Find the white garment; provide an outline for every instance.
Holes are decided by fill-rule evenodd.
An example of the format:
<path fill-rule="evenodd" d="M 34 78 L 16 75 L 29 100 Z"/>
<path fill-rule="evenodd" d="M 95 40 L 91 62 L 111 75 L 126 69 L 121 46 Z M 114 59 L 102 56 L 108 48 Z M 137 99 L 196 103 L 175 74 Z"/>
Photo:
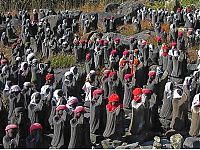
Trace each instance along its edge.
<path fill-rule="evenodd" d="M 89 82 L 85 82 L 84 86 L 82 88 L 84 91 L 86 95 L 85 96 L 85 101 L 91 101 L 92 100 L 92 96 L 91 91 L 92 86 Z"/>
<path fill-rule="evenodd" d="M 200 107 L 198 106 L 200 102 L 199 97 L 200 99 L 200 93 L 198 94 L 197 94 L 194 96 L 192 104 L 191 109 L 194 113 L 200 113 Z"/>

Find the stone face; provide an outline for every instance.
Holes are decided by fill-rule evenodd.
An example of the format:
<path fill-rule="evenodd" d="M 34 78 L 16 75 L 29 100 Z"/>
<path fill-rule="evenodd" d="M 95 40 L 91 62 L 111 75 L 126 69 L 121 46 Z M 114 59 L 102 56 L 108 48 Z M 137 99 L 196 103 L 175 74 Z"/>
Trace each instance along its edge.
<path fill-rule="evenodd" d="M 187 138 L 186 138 L 183 144 L 183 148 L 190 149 L 195 149 L 200 148 L 200 138 L 193 137 L 189 137 Z"/>
<path fill-rule="evenodd" d="M 139 146 L 139 142 L 137 142 L 135 143 L 129 144 L 125 146 L 125 149 L 133 149 Z"/>
<path fill-rule="evenodd" d="M 181 149 L 183 145 L 184 140 L 182 136 L 183 135 L 177 134 L 173 135 L 170 137 L 170 142 L 171 144 L 174 149 Z"/>

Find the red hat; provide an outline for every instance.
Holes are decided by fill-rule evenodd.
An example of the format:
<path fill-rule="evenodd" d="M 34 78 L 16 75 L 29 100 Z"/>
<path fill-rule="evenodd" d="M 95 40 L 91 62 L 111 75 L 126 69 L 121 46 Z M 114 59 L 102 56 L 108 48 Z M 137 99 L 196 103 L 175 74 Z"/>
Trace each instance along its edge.
<path fill-rule="evenodd" d="M 99 44 L 103 44 L 104 42 L 103 38 L 102 40 L 101 38 L 98 42 Z"/>
<path fill-rule="evenodd" d="M 184 36 L 183 35 L 183 32 L 179 32 L 178 35 L 180 37 Z"/>
<path fill-rule="evenodd" d="M 91 54 L 89 53 L 87 54 L 86 55 L 86 59 L 87 61 L 91 60 Z"/>
<path fill-rule="evenodd" d="M 99 95 L 103 94 L 103 90 L 101 89 L 97 89 L 93 91 L 93 96 Z"/>
<path fill-rule="evenodd" d="M 123 53 L 123 55 L 128 55 L 129 54 L 128 50 L 125 50 Z"/>
<path fill-rule="evenodd" d="M 181 12 L 181 8 L 177 8 L 177 12 Z"/>
<path fill-rule="evenodd" d="M 109 102 L 118 102 L 120 100 L 118 95 L 116 94 L 111 94 L 108 99 Z"/>
<path fill-rule="evenodd" d="M 58 107 L 57 105 L 56 111 L 62 110 L 66 110 L 67 109 L 66 105 L 59 105 Z"/>
<path fill-rule="evenodd" d="M 172 46 L 176 46 L 178 44 L 176 42 L 172 42 Z"/>
<path fill-rule="evenodd" d="M 32 131 L 40 129 L 42 130 L 43 129 L 41 124 L 39 123 L 35 123 L 31 125 L 30 129 L 30 133 L 32 133 Z"/>
<path fill-rule="evenodd" d="M 156 39 L 157 41 L 161 41 L 161 37 L 159 36 L 157 36 Z"/>
<path fill-rule="evenodd" d="M 85 112 L 85 108 L 82 106 L 77 106 L 74 111 L 76 113 L 84 113 Z"/>
<path fill-rule="evenodd" d="M 103 74 L 109 75 L 111 71 L 107 69 L 103 71 Z"/>
<path fill-rule="evenodd" d="M 1 59 L 1 63 L 2 65 L 7 63 L 8 62 L 7 59 Z"/>
<path fill-rule="evenodd" d="M 54 78 L 54 75 L 49 73 L 46 75 L 46 81 L 51 80 Z"/>
<path fill-rule="evenodd" d="M 5 131 L 7 131 L 11 129 L 17 129 L 17 125 L 13 124 L 9 124 L 11 125 L 7 125 L 5 129 Z"/>
<path fill-rule="evenodd" d="M 152 94 L 154 92 L 152 90 L 148 89 L 142 89 L 142 93 L 145 94 Z"/>
<path fill-rule="evenodd" d="M 193 10 L 191 8 L 187 8 L 187 12 L 191 12 Z"/>
<path fill-rule="evenodd" d="M 121 42 L 120 41 L 120 38 L 116 38 L 113 40 L 117 43 Z"/>
<path fill-rule="evenodd" d="M 152 77 L 156 75 L 156 71 L 149 71 L 148 76 Z"/>
<path fill-rule="evenodd" d="M 124 80 L 126 80 L 132 78 L 133 75 L 131 74 L 127 74 L 124 76 Z"/>
<path fill-rule="evenodd" d="M 109 73 L 109 77 L 112 77 L 117 73 L 114 71 Z"/>
<path fill-rule="evenodd" d="M 162 48 L 163 50 L 168 51 L 168 49 L 169 49 L 167 45 L 164 45 Z"/>
<path fill-rule="evenodd" d="M 132 93 L 134 96 L 141 95 L 142 93 L 142 89 L 140 88 L 135 88 Z"/>
<path fill-rule="evenodd" d="M 117 54 L 117 51 L 116 50 L 112 50 L 111 53 L 111 55 L 113 55 Z"/>
<path fill-rule="evenodd" d="M 106 39 L 103 44 L 106 45 L 108 45 L 108 41 Z"/>

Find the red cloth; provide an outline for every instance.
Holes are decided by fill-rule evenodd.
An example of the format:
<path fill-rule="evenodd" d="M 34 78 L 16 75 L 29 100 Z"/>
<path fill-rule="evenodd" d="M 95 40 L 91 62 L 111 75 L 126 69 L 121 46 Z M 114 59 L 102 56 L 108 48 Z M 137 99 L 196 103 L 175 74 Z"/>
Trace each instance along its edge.
<path fill-rule="evenodd" d="M 49 73 L 46 75 L 46 81 L 51 80 L 54 78 L 54 75 Z"/>
<path fill-rule="evenodd" d="M 131 74 L 126 74 L 124 77 L 125 80 L 132 78 L 133 75 Z"/>
<path fill-rule="evenodd" d="M 110 103 L 106 105 L 107 108 L 109 112 L 114 112 L 119 105 L 121 109 L 122 107 L 123 109 L 123 105 L 118 103 L 119 104 L 113 105 L 111 105 Z"/>
<path fill-rule="evenodd" d="M 146 45 L 147 43 L 147 41 L 146 40 L 142 40 L 142 45 Z"/>
<path fill-rule="evenodd" d="M 106 45 L 108 45 L 108 41 L 105 40 L 103 44 Z"/>
<path fill-rule="evenodd" d="M 32 133 L 32 131 L 40 129 L 42 130 L 43 128 L 40 123 L 35 123 L 31 125 L 30 129 L 30 133 Z"/>
<path fill-rule="evenodd" d="M 99 44 L 103 44 L 104 42 L 103 38 L 102 40 L 101 38 L 98 42 Z"/>
<path fill-rule="evenodd" d="M 57 105 L 56 111 L 63 110 L 67 109 L 66 105 L 59 105 L 58 107 Z"/>
<path fill-rule="evenodd" d="M 90 61 L 91 59 L 91 54 L 89 52 L 86 56 L 86 61 Z"/>
<path fill-rule="evenodd" d="M 97 89 L 93 91 L 93 96 L 99 95 L 103 94 L 103 90 L 101 89 Z"/>
<path fill-rule="evenodd" d="M 5 131 L 7 131 L 11 129 L 17 129 L 17 125 L 13 124 L 9 124 L 11 125 L 7 125 L 5 129 Z"/>
<path fill-rule="evenodd" d="M 80 40 L 79 42 L 80 44 L 84 44 L 86 42 L 84 40 Z"/>
<path fill-rule="evenodd" d="M 107 70 L 104 70 L 103 74 L 108 75 L 109 75 L 111 71 L 106 69 Z"/>
<path fill-rule="evenodd" d="M 145 94 L 152 94 L 154 92 L 152 90 L 148 89 L 142 89 L 142 93 Z"/>
<path fill-rule="evenodd" d="M 176 46 L 178 44 L 176 42 L 172 42 L 172 46 Z"/>
<path fill-rule="evenodd" d="M 134 96 L 141 95 L 142 93 L 142 89 L 140 88 L 135 88 L 132 93 Z"/>
<path fill-rule="evenodd" d="M 112 77 L 117 73 L 114 71 L 109 73 L 109 77 Z"/>
<path fill-rule="evenodd" d="M 118 95 L 116 94 L 111 94 L 108 99 L 109 102 L 119 102 L 120 99 Z"/>
<path fill-rule="evenodd" d="M 138 95 L 134 96 L 133 100 L 137 103 L 140 103 L 142 99 L 141 96 L 142 95 Z"/>
<path fill-rule="evenodd" d="M 183 35 L 183 32 L 179 32 L 178 35 L 180 37 L 184 36 Z"/>
<path fill-rule="evenodd" d="M 177 8 L 177 12 L 181 12 L 181 8 Z"/>
<path fill-rule="evenodd" d="M 168 49 L 169 49 L 167 45 L 164 45 L 162 49 L 166 51 L 168 51 Z"/>
<path fill-rule="evenodd" d="M 156 72 L 154 71 L 149 71 L 148 76 L 152 77 L 156 75 Z"/>
<path fill-rule="evenodd" d="M 127 50 L 123 52 L 123 55 L 128 55 L 129 53 Z"/>
<path fill-rule="evenodd" d="M 137 66 L 140 64 L 139 59 L 134 59 L 134 65 Z"/>
<path fill-rule="evenodd" d="M 117 51 L 116 50 L 112 50 L 111 53 L 111 55 L 113 55 L 117 54 Z"/>
<path fill-rule="evenodd" d="M 168 56 L 168 52 L 163 52 L 162 55 L 163 56 L 165 57 Z"/>

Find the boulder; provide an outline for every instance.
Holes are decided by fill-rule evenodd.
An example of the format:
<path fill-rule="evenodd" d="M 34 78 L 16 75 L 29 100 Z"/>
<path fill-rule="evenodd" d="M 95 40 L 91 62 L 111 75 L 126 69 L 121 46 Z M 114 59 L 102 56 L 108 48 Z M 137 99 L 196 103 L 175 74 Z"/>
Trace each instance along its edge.
<path fill-rule="evenodd" d="M 99 13 L 98 14 L 98 21 L 104 23 L 102 21 L 104 17 L 106 18 L 110 18 L 112 15 L 114 17 L 114 21 L 116 25 L 117 26 L 125 24 L 124 23 L 123 19 L 124 21 L 124 15 L 123 14 L 119 14 L 108 12 L 101 12 Z"/>
<path fill-rule="evenodd" d="M 120 5 L 116 3 L 111 3 L 107 4 L 105 8 L 105 12 L 111 12 L 114 13 L 112 12 L 116 13 L 118 9 L 118 8 Z"/>
<path fill-rule="evenodd" d="M 154 138 L 153 147 L 156 149 L 160 149 L 162 146 L 160 137 L 156 136 Z"/>
<path fill-rule="evenodd" d="M 129 16 L 131 19 L 132 17 L 137 15 L 137 10 L 138 10 L 143 7 L 145 6 L 140 2 L 127 1 L 127 2 L 122 3 L 118 8 L 118 13 L 121 14 Z"/>
<path fill-rule="evenodd" d="M 189 137 L 187 138 L 186 138 L 183 144 L 183 148 L 190 149 L 196 149 L 200 148 L 200 138 L 194 137 Z"/>
<path fill-rule="evenodd" d="M 173 135 L 170 137 L 170 142 L 172 146 L 172 148 L 177 149 L 181 149 L 183 145 L 184 140 L 182 136 L 183 135 L 177 134 Z"/>

